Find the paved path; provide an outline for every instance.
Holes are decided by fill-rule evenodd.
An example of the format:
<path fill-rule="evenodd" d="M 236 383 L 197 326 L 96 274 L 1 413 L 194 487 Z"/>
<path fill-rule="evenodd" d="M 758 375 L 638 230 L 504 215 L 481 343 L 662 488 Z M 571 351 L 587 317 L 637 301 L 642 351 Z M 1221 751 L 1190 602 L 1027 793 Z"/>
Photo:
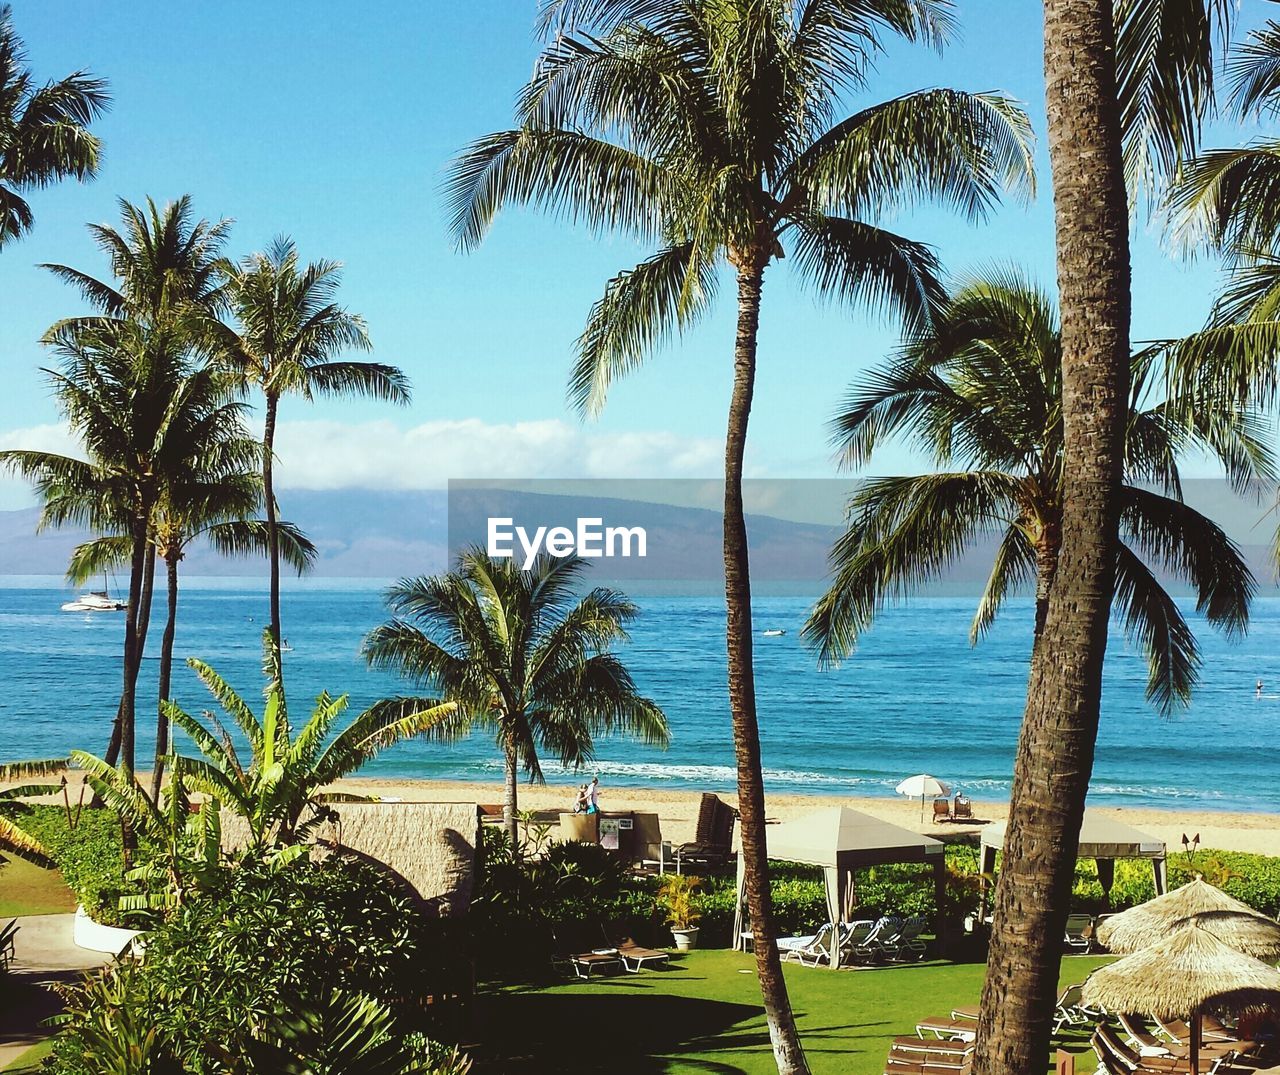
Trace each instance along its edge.
<path fill-rule="evenodd" d="M 85 970 L 102 966 L 111 957 L 79 948 L 72 940 L 74 914 L 54 914 L 19 917 L 20 928 L 15 940 L 16 958 L 10 966 L 10 975 L 0 980 L 0 990 L 4 995 L 4 1003 L 0 1005 L 0 1069 L 10 1063 L 37 1042 L 48 1036 L 49 1030 L 41 1026 L 41 1021 L 59 1010 L 62 1004 L 56 994 L 47 987 L 48 983 L 76 981 Z"/>

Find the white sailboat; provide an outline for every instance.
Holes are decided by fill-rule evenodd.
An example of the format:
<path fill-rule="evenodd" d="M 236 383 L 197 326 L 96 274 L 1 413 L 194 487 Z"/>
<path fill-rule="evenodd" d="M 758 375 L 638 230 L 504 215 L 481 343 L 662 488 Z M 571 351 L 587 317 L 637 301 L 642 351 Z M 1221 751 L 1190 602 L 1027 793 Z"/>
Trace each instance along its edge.
<path fill-rule="evenodd" d="M 73 601 L 62 604 L 61 610 L 68 612 L 102 612 L 121 611 L 127 609 L 127 604 L 111 597 L 106 587 L 106 580 L 104 576 L 104 589 L 100 591 L 90 591 L 82 593 Z"/>

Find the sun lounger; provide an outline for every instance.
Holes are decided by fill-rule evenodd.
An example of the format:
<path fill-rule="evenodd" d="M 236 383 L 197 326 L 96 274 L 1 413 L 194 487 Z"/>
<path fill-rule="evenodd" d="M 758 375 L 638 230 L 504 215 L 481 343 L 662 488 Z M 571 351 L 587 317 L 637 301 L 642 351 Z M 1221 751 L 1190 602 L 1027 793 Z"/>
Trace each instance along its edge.
<path fill-rule="evenodd" d="M 972 807 L 971 801 L 967 796 L 957 793 L 954 798 L 953 804 L 952 815 L 953 820 L 969 820 L 973 818 Z"/>
<path fill-rule="evenodd" d="M 16 956 L 15 938 L 20 928 L 16 918 L 9 921 L 0 931 L 0 971 L 7 971 L 10 965 Z"/>
<path fill-rule="evenodd" d="M 915 916 L 906 920 L 899 931 L 893 936 L 878 943 L 886 959 L 898 962 L 918 961 L 924 958 L 926 951 L 926 946 L 920 936 L 927 924 L 923 916 Z"/>
<path fill-rule="evenodd" d="M 937 1051 L 929 1049 L 929 1045 L 938 1046 L 947 1043 L 925 1042 L 907 1037 L 896 1039 L 886 1059 L 885 1075 L 954 1075 L 970 1071 L 972 1064 L 972 1046 L 966 1049 Z"/>
<path fill-rule="evenodd" d="M 933 802 L 933 821 L 937 823 L 951 820 L 951 809 L 949 800 L 945 798 L 936 798 Z"/>
<path fill-rule="evenodd" d="M 1088 952 L 1091 946 L 1093 931 L 1093 921 L 1091 916 L 1086 914 L 1073 914 L 1068 916 L 1065 927 L 1064 942 L 1070 950 L 1081 952 Z"/>
<path fill-rule="evenodd" d="M 815 966 L 830 960 L 834 945 L 838 943 L 836 931 L 831 923 L 825 923 L 807 943 L 790 948 L 784 954 L 783 958 L 809 966 Z"/>
<path fill-rule="evenodd" d="M 870 964 L 883 957 L 885 953 L 883 942 L 892 940 L 900 933 L 902 926 L 901 920 L 895 916 L 887 915 L 877 920 L 868 935 L 859 943 L 850 945 L 847 952 L 849 963 Z"/>
<path fill-rule="evenodd" d="M 1176 1075 L 1189 1071 L 1189 1061 L 1183 1056 L 1144 1056 L 1141 1052 L 1122 1040 L 1109 1025 L 1100 1022 L 1091 1040 L 1091 1044 L 1104 1070 L 1111 1072 L 1152 1072 Z M 1231 1049 L 1217 1053 L 1201 1051 L 1201 1072 L 1211 1075 L 1225 1069 L 1236 1054 Z"/>
<path fill-rule="evenodd" d="M 1211 1015 L 1202 1015 L 1201 1020 L 1201 1030 L 1202 1040 L 1205 1044 L 1216 1042 L 1236 1042 L 1240 1039 L 1227 1027 Z M 1179 1020 L 1161 1020 L 1157 1016 L 1154 1020 L 1159 1029 L 1175 1043 L 1186 1045 L 1190 1039 L 1190 1027 L 1186 1022 Z"/>
<path fill-rule="evenodd" d="M 1068 987 L 1061 992 L 1055 1004 L 1053 1033 L 1059 1033 L 1064 1026 L 1077 1026 L 1085 1024 L 1097 1018 L 1101 1014 L 1083 1006 L 1080 984 Z M 975 1023 L 979 1016 L 980 1008 L 976 1005 L 955 1007 L 951 1011 L 951 1019 Z"/>
<path fill-rule="evenodd" d="M 669 963 L 670 955 L 666 951 L 648 948 L 638 944 L 628 935 L 616 930 L 608 930 L 602 926 L 600 931 L 606 948 L 614 948 L 622 961 L 624 969 L 636 974 L 646 965 L 663 965 Z"/>
<path fill-rule="evenodd" d="M 875 928 L 875 921 L 864 919 L 849 923 L 844 927 L 840 941 L 841 949 L 841 965 L 849 965 L 857 961 L 854 956 L 854 950 L 865 944 Z"/>
<path fill-rule="evenodd" d="M 602 973 L 625 971 L 626 967 L 618 949 L 613 946 L 592 945 L 581 924 L 560 925 L 552 929 L 553 948 L 551 963 L 554 970 L 588 980 L 594 972 Z"/>
<path fill-rule="evenodd" d="M 974 1050 L 974 1042 L 959 1039 L 945 1040 L 928 1040 L 910 1036 L 901 1036 L 893 1038 L 893 1050 L 918 1055 L 961 1058 L 971 1055 Z"/>
<path fill-rule="evenodd" d="M 724 865 L 732 852 L 733 829 L 738 812 L 713 793 L 702 793 L 694 840 L 678 846 L 675 851 L 677 872 L 682 872 L 684 864 L 691 863 L 713 866 Z"/>
<path fill-rule="evenodd" d="M 946 1017 L 931 1017 L 916 1023 L 916 1033 L 919 1038 L 928 1040 L 931 1034 L 934 1039 L 947 1040 L 971 1041 L 975 1038 L 977 1028 L 975 1023 L 969 1020 Z"/>

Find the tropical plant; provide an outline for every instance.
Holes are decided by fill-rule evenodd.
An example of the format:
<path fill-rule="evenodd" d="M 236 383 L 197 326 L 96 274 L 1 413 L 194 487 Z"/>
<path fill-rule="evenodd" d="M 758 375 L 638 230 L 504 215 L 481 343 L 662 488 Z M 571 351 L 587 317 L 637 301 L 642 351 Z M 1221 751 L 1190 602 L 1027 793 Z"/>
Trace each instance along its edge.
<path fill-rule="evenodd" d="M 202 537 L 223 556 L 263 555 L 268 548 L 266 522 L 249 517 L 262 506 L 261 476 L 241 469 L 247 452 L 257 458 L 256 443 L 235 435 L 235 430 L 211 430 L 220 437 L 231 433 L 224 454 L 230 459 L 220 459 L 210 469 L 206 452 L 194 452 L 193 467 L 204 466 L 204 471 L 182 466 L 176 474 L 169 474 L 154 515 L 151 538 L 154 554 L 166 565 L 167 613 L 159 657 L 157 734 L 150 795 L 158 802 L 169 749 L 169 722 L 163 705 L 170 697 L 179 594 L 179 566 L 191 544 Z M 105 536 L 80 544 L 73 552 L 67 575 L 76 583 L 128 561 L 131 543 L 127 536 Z M 293 522 L 278 522 L 281 557 L 300 575 L 314 565 L 317 549 Z"/>
<path fill-rule="evenodd" d="M 34 222 L 32 210 L 22 194 L 31 190 L 44 188 L 68 176 L 81 180 L 93 179 L 98 167 L 100 142 L 87 127 L 107 109 L 110 101 L 105 81 L 80 70 L 60 80 L 39 85 L 27 64 L 24 45 L 13 26 L 11 5 L 0 5 L 0 247 L 29 232 Z"/>
<path fill-rule="evenodd" d="M 1060 550 L 1063 519 L 1062 339 L 1053 300 L 1016 273 L 993 270 L 963 283 L 928 326 L 913 334 L 896 357 L 858 382 L 833 424 L 846 465 L 865 466 L 884 442 L 903 435 L 930 454 L 937 474 L 867 480 L 849 500 L 849 526 L 832 551 L 833 584 L 817 604 L 804 630 L 825 663 L 847 657 L 884 603 L 942 572 L 982 536 L 998 537 L 993 565 L 969 635 L 974 643 L 988 630 L 1009 595 L 1030 585 L 1036 597 L 1035 640 L 1042 632 Z M 1255 583 L 1241 551 L 1214 522 L 1182 501 L 1177 459 L 1186 449 L 1216 450 L 1240 482 L 1276 478 L 1261 416 L 1238 411 L 1199 426 L 1183 424 L 1184 404 L 1178 399 L 1155 398 L 1163 373 L 1158 349 L 1143 349 L 1132 355 L 1124 482 L 1120 490 L 1121 538 L 1117 545 L 1115 609 L 1131 639 L 1145 651 L 1149 669 L 1147 694 L 1163 711 L 1189 700 L 1201 660 L 1192 629 L 1159 579 L 1160 572 L 1192 585 L 1200 614 L 1231 637 L 1244 630 Z"/>
<path fill-rule="evenodd" d="M 406 405 L 410 400 L 409 381 L 396 366 L 336 358 L 344 350 L 369 351 L 371 346 L 363 319 L 335 303 L 340 280 L 340 262 L 318 261 L 302 265 L 293 241 L 280 237 L 264 252 L 254 254 L 237 263 L 221 262 L 227 303 L 233 320 L 231 324 L 211 320 L 205 327 L 217 360 L 245 386 L 261 392 L 265 402 L 265 421 L 261 455 L 270 577 L 270 631 L 278 646 L 281 640 L 279 575 L 280 554 L 274 479 L 274 445 L 279 404 L 284 395 L 298 395 L 309 401 L 316 395 L 363 395 Z"/>
<path fill-rule="evenodd" d="M 665 922 L 674 930 L 682 931 L 694 928 L 702 915 L 694 900 L 701 883 L 701 879 L 690 875 L 664 874 L 660 880 L 656 900 L 657 907 L 663 913 Z"/>
<path fill-rule="evenodd" d="M 1048 1049 L 1077 842 L 1097 736 L 1103 665 L 1113 600 L 1129 401 L 1131 284 L 1127 164 L 1135 197 L 1172 175 L 1195 144 L 1201 119 L 1212 101 L 1214 28 L 1224 31 L 1234 5 L 1228 0 L 1044 0 L 1044 57 L 1049 154 L 1053 183 L 1062 356 L 1063 446 L 1063 526 L 1057 566 L 1038 643 L 1033 649 L 1027 699 L 1015 764 L 1009 815 L 973 1064 L 986 1075 L 1023 1075 L 1044 1065 Z"/>
<path fill-rule="evenodd" d="M 164 704 L 169 720 L 189 737 L 204 757 L 182 759 L 183 776 L 189 789 L 212 797 L 241 818 L 247 829 L 246 845 L 254 849 L 300 843 L 327 814 L 323 804 L 344 801 L 363 801 L 364 797 L 322 790 L 399 741 L 428 732 L 437 723 L 451 719 L 457 707 L 453 702 L 419 699 L 392 712 L 382 705 L 369 708 L 335 734 L 331 734 L 348 708 L 348 695 L 333 697 L 326 690 L 318 696 L 311 715 L 295 736 L 291 725 L 283 687 L 279 649 L 268 629 L 263 636 L 264 672 L 268 680 L 262 717 L 258 717 L 239 693 L 208 665 L 191 657 L 187 662 L 247 742 L 251 753 L 247 766 L 242 761 L 234 741 L 216 715 L 205 713 L 210 728 L 172 702 Z"/>
<path fill-rule="evenodd" d="M 862 90 L 887 33 L 940 46 L 951 31 L 950 5 L 932 0 L 551 0 L 543 5 L 544 47 L 517 105 L 517 127 L 474 141 L 453 166 L 448 187 L 455 235 L 465 248 L 477 244 L 505 205 L 533 203 L 605 231 L 619 231 L 660 245 L 657 253 L 611 280 L 587 317 L 569 390 L 578 409 L 598 413 L 612 380 L 635 369 L 674 330 L 685 330 L 708 311 L 726 264 L 736 277 L 738 319 L 726 440 L 724 536 L 729 691 L 735 742 L 746 888 L 768 1025 L 780 1071 L 806 1070 L 774 944 L 769 904 L 759 737 L 752 670 L 749 567 L 741 485 L 742 464 L 754 385 L 762 286 L 766 268 L 789 248 L 802 277 L 821 295 L 888 308 L 912 323 L 925 322 L 940 293 L 932 250 L 874 223 L 887 212 L 919 200 L 942 200 L 977 218 L 1007 189 L 1031 189 L 1028 119 L 1007 96 L 938 89 L 909 93 L 839 118 L 849 90 Z"/>
<path fill-rule="evenodd" d="M 443 575 L 403 580 L 386 592 L 386 602 L 394 618 L 371 631 L 362 648 L 370 666 L 393 670 L 455 704 L 453 711 L 423 730 L 428 737 L 447 742 L 466 736 L 478 726 L 493 733 L 504 758 L 505 784 L 504 818 L 513 852 L 519 853 L 517 785 L 520 767 L 535 783 L 544 781 L 539 753 L 551 753 L 564 765 L 578 768 L 594 759 L 594 737 L 614 733 L 634 735 L 651 745 L 667 746 L 669 735 L 665 716 L 655 703 L 641 695 L 612 646 L 628 641 L 626 626 L 637 616 L 637 607 L 617 591 L 598 587 L 574 601 L 574 588 L 587 563 L 580 558 L 540 556 L 526 572 L 511 558 L 492 558 L 478 547 L 461 553 L 454 571 Z M 390 698 L 377 703 L 370 711 L 389 715 L 433 705 L 430 699 Z"/>
<path fill-rule="evenodd" d="M 28 809 L 23 799 L 57 793 L 61 788 L 61 784 L 40 784 L 26 783 L 0 789 L 0 848 L 43 866 L 51 865 L 51 852 L 38 837 L 25 830 L 18 818 Z M 51 759 L 0 764 L 0 784 L 60 774 L 67 766 L 67 759 Z"/>

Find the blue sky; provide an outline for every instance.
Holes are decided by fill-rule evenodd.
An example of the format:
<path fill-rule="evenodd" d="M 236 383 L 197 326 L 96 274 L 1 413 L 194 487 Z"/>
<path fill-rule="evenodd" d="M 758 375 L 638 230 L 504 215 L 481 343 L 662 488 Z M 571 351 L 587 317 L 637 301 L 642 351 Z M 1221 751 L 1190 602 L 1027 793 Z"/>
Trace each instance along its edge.
<path fill-rule="evenodd" d="M 732 305 L 726 288 L 717 315 L 614 390 L 602 420 L 585 426 L 563 404 L 572 343 L 607 278 L 646 254 L 627 240 L 594 237 L 529 212 L 507 212 L 479 252 L 463 256 L 452 249 L 439 190 L 444 165 L 470 138 L 509 125 L 512 99 L 534 61 L 533 0 L 471 0 L 466 4 L 405 2 L 352 5 L 328 1 L 194 5 L 145 0 L 107 6 L 88 0 L 16 1 L 14 17 L 41 78 L 86 66 L 111 81 L 114 108 L 97 129 L 105 142 L 105 165 L 92 185 L 68 183 L 32 196 L 38 222 L 33 236 L 0 252 L 0 447 L 58 444 L 57 415 L 37 367 L 44 359 L 35 340 L 53 320 L 78 310 L 76 295 L 34 266 L 47 260 L 103 271 L 83 224 L 114 221 L 116 198 L 166 200 L 189 192 L 200 215 L 234 217 L 231 252 L 257 250 L 280 231 L 293 235 L 305 257 L 334 257 L 345 262 L 344 301 L 368 319 L 378 358 L 405 367 L 417 389 L 409 411 L 361 402 L 286 405 L 281 470 L 295 485 L 431 485 L 451 476 L 707 476 L 715 473 L 729 390 Z M 882 60 L 864 101 L 930 85 L 1006 90 L 1028 104 L 1039 136 L 1040 195 L 1032 206 L 1003 206 L 986 225 L 971 226 L 945 210 L 921 209 L 886 224 L 935 246 L 955 274 L 995 261 L 1016 262 L 1049 284 L 1053 270 L 1052 213 L 1045 153 L 1039 4 L 1004 0 L 959 0 L 962 37 L 942 58 L 915 46 L 896 47 Z M 852 377 L 892 349 L 896 330 L 861 311 L 820 305 L 798 285 L 783 262 L 767 278 L 750 465 L 755 475 L 813 477 L 834 473 L 824 424 Z M 1212 263 L 1187 264 L 1164 255 L 1158 237 L 1139 221 L 1135 235 L 1135 337 L 1175 334 L 1200 324 L 1217 279 Z M 880 474 L 920 466 L 906 451 L 889 451 L 872 468 Z M 0 486 L 0 508 L 20 506 L 27 495 L 12 483 Z M 1262 0 L 1245 0 L 1245 17 L 1257 20 Z"/>

